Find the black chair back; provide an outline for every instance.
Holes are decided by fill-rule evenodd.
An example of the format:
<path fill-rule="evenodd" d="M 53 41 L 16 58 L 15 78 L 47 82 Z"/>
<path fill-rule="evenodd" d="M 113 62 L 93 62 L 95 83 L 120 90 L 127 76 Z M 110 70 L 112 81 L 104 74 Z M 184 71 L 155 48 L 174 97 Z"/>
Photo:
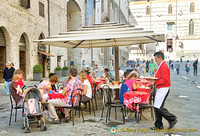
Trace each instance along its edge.
<path fill-rule="evenodd" d="M 79 88 L 80 89 L 76 89 L 76 90 L 72 92 L 71 97 L 72 108 L 73 107 L 78 107 L 76 106 L 80 107 L 81 100 L 82 96 L 82 92 L 83 90 Z"/>

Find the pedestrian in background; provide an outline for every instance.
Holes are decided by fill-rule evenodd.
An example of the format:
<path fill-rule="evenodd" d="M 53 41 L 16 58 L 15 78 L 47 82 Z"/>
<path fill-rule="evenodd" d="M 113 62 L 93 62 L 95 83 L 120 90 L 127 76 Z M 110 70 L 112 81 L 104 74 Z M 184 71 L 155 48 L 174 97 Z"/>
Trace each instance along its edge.
<path fill-rule="evenodd" d="M 150 76 L 152 76 L 153 78 L 154 74 L 154 69 L 156 66 L 156 64 L 155 64 L 153 59 L 151 59 L 151 63 L 149 65 L 150 72 Z"/>
<path fill-rule="evenodd" d="M 188 59 L 185 65 L 185 71 L 187 72 L 187 76 L 190 70 L 190 64 Z"/>
<path fill-rule="evenodd" d="M 142 66 L 143 71 L 143 75 L 145 75 L 146 69 L 146 63 L 144 59 Z"/>
<path fill-rule="evenodd" d="M 194 71 L 193 69 L 194 75 L 195 76 L 196 75 L 197 77 L 197 70 L 198 60 L 194 60 L 196 61 L 193 63 L 193 67 Z"/>
<path fill-rule="evenodd" d="M 149 70 L 149 65 L 150 61 L 148 59 L 146 62 L 146 70 L 147 74 Z"/>
<path fill-rule="evenodd" d="M 177 75 L 179 75 L 180 64 L 178 60 L 175 65 L 175 70 L 176 68 Z"/>
<path fill-rule="evenodd" d="M 5 80 L 6 90 L 6 94 L 9 95 L 10 93 L 9 89 L 9 85 L 12 80 L 13 74 L 15 70 L 11 65 L 11 62 L 7 62 L 9 63 L 6 63 L 6 68 L 4 69 L 3 78 Z"/>

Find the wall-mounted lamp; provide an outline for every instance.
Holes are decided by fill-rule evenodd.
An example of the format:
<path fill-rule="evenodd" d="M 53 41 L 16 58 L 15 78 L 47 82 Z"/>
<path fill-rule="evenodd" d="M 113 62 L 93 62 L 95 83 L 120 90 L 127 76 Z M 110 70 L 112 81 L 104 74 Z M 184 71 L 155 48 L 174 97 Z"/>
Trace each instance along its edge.
<path fill-rule="evenodd" d="M 161 14 L 157 14 L 158 17 L 161 17 L 163 15 Z"/>
<path fill-rule="evenodd" d="M 181 10 L 180 13 L 177 14 L 181 16 L 183 15 L 183 12 Z"/>
<path fill-rule="evenodd" d="M 72 15 L 70 13 L 65 16 L 72 18 Z"/>

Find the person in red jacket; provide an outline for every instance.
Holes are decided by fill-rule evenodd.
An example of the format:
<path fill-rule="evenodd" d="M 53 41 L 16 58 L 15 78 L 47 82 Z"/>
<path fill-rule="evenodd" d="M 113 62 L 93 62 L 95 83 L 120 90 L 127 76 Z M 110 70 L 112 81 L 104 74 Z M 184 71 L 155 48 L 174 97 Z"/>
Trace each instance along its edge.
<path fill-rule="evenodd" d="M 167 97 L 169 93 L 171 84 L 170 79 L 170 70 L 167 64 L 165 63 L 164 58 L 164 54 L 161 52 L 157 52 L 155 53 L 154 54 L 155 60 L 159 67 L 156 73 L 156 78 L 157 76 L 158 80 L 156 80 L 155 84 L 157 87 L 157 91 L 155 97 L 154 105 L 156 120 L 155 125 L 156 126 L 151 129 L 163 129 L 162 117 L 164 117 L 169 123 L 169 129 L 173 128 L 176 123 L 177 123 L 176 116 L 172 114 L 165 108 L 164 109 L 164 104 Z"/>

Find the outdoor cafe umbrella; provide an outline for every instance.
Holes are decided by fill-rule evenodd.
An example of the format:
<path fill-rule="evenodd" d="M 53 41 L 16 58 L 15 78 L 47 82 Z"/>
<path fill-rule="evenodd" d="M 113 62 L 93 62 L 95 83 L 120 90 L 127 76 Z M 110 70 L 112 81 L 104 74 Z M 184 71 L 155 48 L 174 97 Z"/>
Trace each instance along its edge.
<path fill-rule="evenodd" d="M 118 71 L 119 65 L 119 46 L 125 46 L 137 44 L 144 44 L 158 42 L 164 42 L 164 34 L 157 34 L 152 31 L 146 31 L 141 28 L 135 28 L 134 26 L 120 25 L 108 25 L 110 26 L 101 25 L 99 26 L 89 27 L 85 28 L 85 27 L 79 30 L 72 31 L 68 32 L 63 32 L 58 35 L 52 36 L 45 39 L 37 40 L 34 42 L 38 42 L 42 44 L 54 46 L 58 47 L 73 48 L 90 48 L 111 47 L 115 47 L 115 76 L 117 81 L 119 81 L 119 69 Z"/>

